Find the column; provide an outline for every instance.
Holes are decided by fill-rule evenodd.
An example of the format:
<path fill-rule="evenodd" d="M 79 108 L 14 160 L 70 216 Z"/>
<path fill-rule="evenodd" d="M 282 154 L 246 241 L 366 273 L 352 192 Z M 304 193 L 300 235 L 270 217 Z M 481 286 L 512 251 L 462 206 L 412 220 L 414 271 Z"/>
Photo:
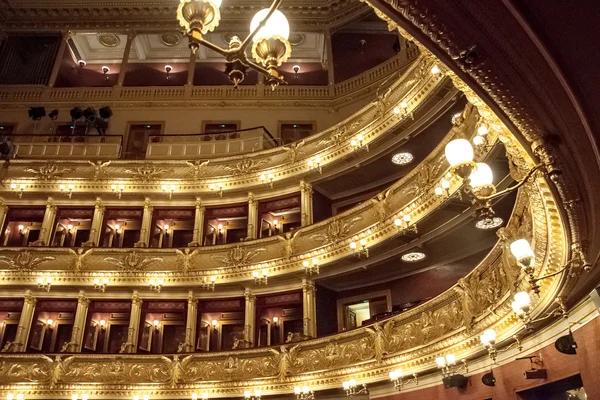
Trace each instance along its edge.
<path fill-rule="evenodd" d="M 300 182 L 301 202 L 301 225 L 304 226 L 311 225 L 313 222 L 313 194 L 312 185 L 303 181 Z"/>
<path fill-rule="evenodd" d="M 4 226 L 4 224 L 8 210 L 8 207 L 4 201 L 0 199 L 0 227 Z"/>
<path fill-rule="evenodd" d="M 191 247 L 197 247 L 202 245 L 203 239 L 203 235 L 205 212 L 206 210 L 204 206 L 200 197 L 197 197 L 195 205 L 195 215 L 193 237 L 193 241 L 188 245 Z"/>
<path fill-rule="evenodd" d="M 99 246 L 100 239 L 102 231 L 102 227 L 104 220 L 105 207 L 103 205 L 101 198 L 96 198 L 94 213 L 91 226 L 89 240 L 84 244 L 91 247 L 95 247 Z"/>
<path fill-rule="evenodd" d="M 12 343 L 8 343 L 2 350 L 2 352 L 25 352 L 32 322 L 36 303 L 36 298 L 32 295 L 30 290 L 27 290 L 24 296 L 24 303 L 22 309 L 15 339 Z"/>
<path fill-rule="evenodd" d="M 333 97 L 335 94 L 335 86 L 334 88 L 335 83 L 334 68 L 333 60 L 332 39 L 332 35 L 330 30 L 327 30 L 325 34 L 325 42 L 327 53 L 327 66 L 328 78 L 329 94 Z"/>
<path fill-rule="evenodd" d="M 53 88 L 56 82 L 62 61 L 70 36 L 71 32 L 62 32 L 61 42 L 58 49 L 56 58 L 55 59 L 51 73 L 48 83 L 48 87 Z"/>
<path fill-rule="evenodd" d="M 70 342 L 60 351 L 71 352 L 81 352 L 82 342 L 84 333 L 88 310 L 89 304 L 89 299 L 85 295 L 83 291 L 79 291 L 78 301 L 72 332 L 72 336 Z"/>
<path fill-rule="evenodd" d="M 197 300 L 194 295 L 193 291 L 189 291 L 188 298 L 187 318 L 186 323 L 186 331 L 185 342 L 182 350 L 185 352 L 194 352 L 195 348 L 196 329 L 197 315 Z"/>
<path fill-rule="evenodd" d="M 144 204 L 144 208 L 141 227 L 140 234 L 140 240 L 133 247 L 148 247 L 151 232 L 151 228 L 153 212 L 153 207 L 149 198 L 146 198 Z"/>
<path fill-rule="evenodd" d="M 130 55 L 131 49 L 135 36 L 136 36 L 134 32 L 127 32 L 127 40 L 119 73 L 117 84 L 117 86 L 122 87 L 124 82 L 125 77 L 128 69 L 128 63 Z"/>
<path fill-rule="evenodd" d="M 191 52 L 188 67 L 188 72 L 186 85 L 193 86 L 194 79 L 195 73 L 195 68 L 197 56 L 198 55 Z"/>
<path fill-rule="evenodd" d="M 132 298 L 132 302 L 128 332 L 128 337 L 127 342 L 123 344 L 121 348 L 120 353 L 135 353 L 137 349 L 138 337 L 139 329 L 139 325 L 141 317 L 141 308 L 143 301 L 139 296 L 137 291 L 134 291 Z"/>
<path fill-rule="evenodd" d="M 245 314 L 244 337 L 245 347 L 250 347 L 254 346 L 255 342 L 255 332 L 254 325 L 256 317 L 256 310 L 255 306 L 256 296 L 252 294 L 250 289 L 246 288 L 244 293 L 245 299 Z"/>
<path fill-rule="evenodd" d="M 57 208 L 55 203 L 52 197 L 49 197 L 47 200 L 45 213 L 41 228 L 40 234 L 38 242 L 39 242 L 43 245 L 48 246 L 50 245 L 51 234 L 53 230 L 56 214 Z"/>
<path fill-rule="evenodd" d="M 248 195 L 248 215 L 247 236 L 247 240 L 256 239 L 256 235 L 258 220 L 258 202 L 251 191 Z"/>
<path fill-rule="evenodd" d="M 304 279 L 302 280 L 303 300 L 303 317 L 304 335 L 311 337 L 316 337 L 316 310 L 315 293 L 316 291 L 314 283 L 312 280 Z"/>

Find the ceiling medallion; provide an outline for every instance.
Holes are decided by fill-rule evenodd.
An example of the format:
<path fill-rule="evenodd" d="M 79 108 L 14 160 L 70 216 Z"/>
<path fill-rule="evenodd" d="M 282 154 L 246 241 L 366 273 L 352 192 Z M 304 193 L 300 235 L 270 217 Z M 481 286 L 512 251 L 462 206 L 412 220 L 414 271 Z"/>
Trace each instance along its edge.
<path fill-rule="evenodd" d="M 411 252 L 405 254 L 401 256 L 402 261 L 410 263 L 417 262 L 418 262 L 426 258 L 425 254 L 421 252 Z"/>
<path fill-rule="evenodd" d="M 496 228 L 502 225 L 504 221 L 503 220 L 502 218 L 498 217 L 494 217 L 492 218 L 488 218 L 480 220 L 476 222 L 476 228 L 484 230 L 488 230 Z"/>
<path fill-rule="evenodd" d="M 108 47 L 117 47 L 120 43 L 120 39 L 118 35 L 110 33 L 99 33 L 98 36 L 98 40 L 103 46 Z"/>
<path fill-rule="evenodd" d="M 400 165 L 406 165 L 412 162 L 414 158 L 412 154 L 407 152 L 403 152 L 393 155 L 393 156 L 391 160 L 393 164 Z"/>
<path fill-rule="evenodd" d="M 182 35 L 177 32 L 166 32 L 168 33 L 163 33 L 160 37 L 162 43 L 166 46 L 171 47 L 175 46 L 179 44 L 181 40 L 181 36 Z"/>
<path fill-rule="evenodd" d="M 304 34 L 298 33 L 291 33 L 288 40 L 292 46 L 298 46 L 302 44 L 305 40 L 306 38 Z"/>

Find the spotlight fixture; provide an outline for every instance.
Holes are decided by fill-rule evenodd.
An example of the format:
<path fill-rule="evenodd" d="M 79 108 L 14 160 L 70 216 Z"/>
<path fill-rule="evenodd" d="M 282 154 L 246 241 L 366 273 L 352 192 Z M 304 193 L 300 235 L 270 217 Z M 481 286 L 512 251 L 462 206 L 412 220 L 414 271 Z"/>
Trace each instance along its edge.
<path fill-rule="evenodd" d="M 482 383 L 486 386 L 492 387 L 496 385 L 495 384 L 496 380 L 492 370 L 488 373 L 487 373 L 482 376 Z"/>
<path fill-rule="evenodd" d="M 215 184 L 213 183 L 209 184 L 209 189 L 212 191 L 217 191 L 218 194 L 221 198 L 223 195 L 223 184 L 219 182 L 220 183 Z"/>
<path fill-rule="evenodd" d="M 172 70 L 172 66 L 168 65 L 165 66 L 166 75 L 166 79 L 169 80 L 170 78 L 170 74 Z"/>
<path fill-rule="evenodd" d="M 578 346 L 574 339 L 571 329 L 569 329 L 568 334 L 560 337 L 555 341 L 555 347 L 557 351 L 563 354 L 572 355 L 578 354 L 576 350 Z"/>
<path fill-rule="evenodd" d="M 436 358 L 436 363 L 442 374 L 443 378 L 443 384 L 446 389 L 454 387 L 459 388 L 464 388 L 469 380 L 463 375 L 459 373 L 463 371 L 468 372 L 468 366 L 466 360 L 461 360 L 460 366 L 456 366 L 456 357 L 452 354 L 446 354 L 448 355 Z"/>
<path fill-rule="evenodd" d="M 252 393 L 250 390 L 246 390 L 244 393 L 244 399 L 247 400 L 260 400 L 261 398 L 261 390 L 255 389 Z"/>
<path fill-rule="evenodd" d="M 395 219 L 394 224 L 397 228 L 397 229 L 403 233 L 406 233 L 411 232 L 415 234 L 419 233 L 418 232 L 418 229 L 416 225 L 417 224 L 411 224 L 411 215 L 407 213 L 400 217 Z"/>
<path fill-rule="evenodd" d="M 48 276 L 49 277 L 38 277 L 37 280 L 37 288 L 45 291 L 48 292 L 51 290 L 52 282 L 52 278 Z"/>
<path fill-rule="evenodd" d="M 314 169 L 318 169 L 319 173 L 322 174 L 322 170 L 321 159 L 319 156 L 317 156 L 313 159 L 309 159 L 307 163 L 309 168 Z"/>
<path fill-rule="evenodd" d="M 291 46 L 288 40 L 290 31 L 289 24 L 284 14 L 277 10 L 283 0 L 274 0 L 270 8 L 258 11 L 252 20 L 250 26 L 250 33 L 243 41 L 236 36 L 232 37 L 228 45 L 228 49 L 224 49 L 204 39 L 204 35 L 212 31 L 219 25 L 221 17 L 220 8 L 221 0 L 181 0 L 177 10 L 177 18 L 189 39 L 189 47 L 194 55 L 202 45 L 225 57 L 227 61 L 227 67 L 226 71 L 236 88 L 245 76 L 245 72 L 248 67 L 255 69 L 266 77 L 266 82 L 274 89 L 277 85 L 285 83 L 277 68 L 291 56 Z M 249 60 L 246 51 L 252 42 L 251 52 L 257 64 Z"/>
<path fill-rule="evenodd" d="M 74 107 L 74 108 L 70 110 L 70 114 L 72 121 L 74 121 L 79 119 L 83 117 L 83 110 L 79 107 Z"/>
<path fill-rule="evenodd" d="M 421 252 L 415 251 L 413 252 L 405 253 L 405 254 L 401 256 L 402 261 L 410 263 L 418 262 L 421 261 L 426 258 L 426 255 Z"/>
<path fill-rule="evenodd" d="M 149 281 L 149 286 L 151 291 L 153 291 L 157 293 L 160 293 L 162 288 L 164 284 L 164 280 L 160 278 L 151 278 Z"/>
<path fill-rule="evenodd" d="M 112 192 L 116 194 L 118 199 L 121 199 L 123 191 L 124 191 L 125 187 L 123 184 L 118 184 L 120 185 L 114 184 L 110 186 L 112 187 L 111 188 Z"/>
<path fill-rule="evenodd" d="M 109 67 L 107 66 L 102 66 L 101 70 L 102 70 L 104 77 L 105 80 L 109 80 L 108 72 L 109 73 L 111 71 Z"/>
<path fill-rule="evenodd" d="M 65 193 L 68 198 L 72 198 L 73 191 L 74 189 L 74 185 L 70 184 L 67 185 L 61 184 L 60 183 L 59 188 L 62 193 Z"/>
<path fill-rule="evenodd" d="M 52 121 L 56 120 L 59 114 L 59 110 L 55 109 L 48 114 L 48 115 Z"/>
<path fill-rule="evenodd" d="M 296 400 L 315 400 L 314 391 L 307 386 L 303 386 L 301 387 L 298 386 L 294 387 L 294 392 L 296 396 Z"/>
<path fill-rule="evenodd" d="M 24 190 L 26 186 L 25 184 L 21 184 L 17 185 L 16 183 L 11 183 L 10 187 L 12 191 L 16 193 L 19 198 L 22 198 Z"/>
<path fill-rule="evenodd" d="M 257 270 L 252 273 L 254 280 L 255 284 L 260 285 L 267 285 L 268 283 L 268 271 L 266 270 L 262 270 L 260 274 Z"/>
<path fill-rule="evenodd" d="M 313 258 L 310 262 L 307 260 L 303 261 L 303 266 L 306 274 L 308 275 L 319 274 L 319 261 L 317 258 Z"/>
<path fill-rule="evenodd" d="M 205 289 L 210 291 L 214 291 L 215 289 L 215 284 L 217 277 L 215 276 L 211 276 L 210 278 L 204 277 L 200 286 L 201 286 L 202 289 Z"/>
<path fill-rule="evenodd" d="M 415 385 L 418 385 L 418 377 L 416 373 L 412 375 L 412 378 L 407 379 L 403 379 L 404 375 L 402 369 L 396 369 L 389 373 L 390 380 L 394 383 L 394 386 L 397 391 L 401 391 L 406 384 L 415 383 Z"/>
<path fill-rule="evenodd" d="M 114 115 L 110 106 L 106 106 L 99 109 L 99 114 L 101 118 L 105 120 L 109 119 Z"/>
<path fill-rule="evenodd" d="M 97 290 L 103 293 L 105 292 L 108 284 L 108 279 L 106 278 L 94 278 L 93 282 L 94 288 L 94 290 Z"/>
<path fill-rule="evenodd" d="M 393 155 L 391 159 L 392 163 L 402 166 L 410 163 L 413 161 L 414 157 L 411 153 L 407 152 L 401 152 Z"/>
<path fill-rule="evenodd" d="M 173 193 L 175 192 L 176 188 L 176 186 L 172 185 L 162 185 L 162 192 L 168 194 L 168 198 L 171 199 L 172 199 Z"/>
<path fill-rule="evenodd" d="M 356 379 L 352 379 L 343 382 L 342 385 L 343 388 L 347 397 L 351 397 L 359 395 L 370 395 L 366 384 L 358 385 Z"/>
<path fill-rule="evenodd" d="M 360 257 L 364 255 L 367 259 L 369 256 L 369 250 L 367 246 L 367 240 L 363 238 L 361 239 L 360 239 L 358 243 L 355 241 L 350 242 L 349 247 L 350 245 L 350 248 L 356 256 L 360 258 Z"/>
<path fill-rule="evenodd" d="M 79 62 L 78 63 L 79 67 L 83 68 L 84 67 L 88 64 L 87 63 L 85 60 L 81 59 L 77 61 Z"/>
<path fill-rule="evenodd" d="M 28 111 L 29 118 L 35 121 L 39 121 L 41 119 L 46 116 L 46 111 L 44 107 L 30 107 Z"/>

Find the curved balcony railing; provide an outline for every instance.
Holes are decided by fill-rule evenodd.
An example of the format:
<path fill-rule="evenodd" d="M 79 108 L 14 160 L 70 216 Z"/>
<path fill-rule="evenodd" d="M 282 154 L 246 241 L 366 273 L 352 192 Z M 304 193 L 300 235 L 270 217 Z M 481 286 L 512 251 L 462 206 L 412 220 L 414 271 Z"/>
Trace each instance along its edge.
<path fill-rule="evenodd" d="M 80 159 L 84 158 L 93 159 L 114 159 L 120 157 L 122 149 L 123 136 L 119 135 L 106 135 L 102 136 L 92 135 L 34 135 L 11 135 L 9 139 L 13 145 L 13 158 L 35 158 L 44 159 L 57 157 L 64 158 Z"/>
<path fill-rule="evenodd" d="M 145 159 L 171 159 L 179 157 L 186 157 L 193 158 L 202 157 L 206 158 L 224 156 L 231 154 L 242 154 L 274 148 L 282 145 L 281 139 L 274 138 L 265 127 L 257 127 L 247 129 L 227 132 L 198 134 L 176 135 L 156 135 L 150 136 Z"/>

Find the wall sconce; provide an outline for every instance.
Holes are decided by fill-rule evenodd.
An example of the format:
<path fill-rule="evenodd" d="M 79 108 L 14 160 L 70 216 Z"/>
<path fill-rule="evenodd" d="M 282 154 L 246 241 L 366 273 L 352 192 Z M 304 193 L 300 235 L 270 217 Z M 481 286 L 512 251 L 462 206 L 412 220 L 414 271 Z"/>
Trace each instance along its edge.
<path fill-rule="evenodd" d="M 276 233 L 278 233 L 279 229 L 279 221 L 276 219 L 273 220 L 273 224 L 275 232 Z"/>
<path fill-rule="evenodd" d="M 272 318 L 273 326 L 278 326 L 279 318 L 280 317 L 275 316 Z"/>
<path fill-rule="evenodd" d="M 117 233 L 117 235 L 121 233 L 121 226 L 119 224 L 115 224 L 113 228 L 115 233 L 116 235 Z"/>
<path fill-rule="evenodd" d="M 253 272 L 253 276 L 255 284 L 260 285 L 267 285 L 268 283 L 268 271 L 266 270 L 261 270 L 263 271 L 259 274 L 258 270 Z"/>
<path fill-rule="evenodd" d="M 161 289 L 164 284 L 164 280 L 162 279 L 156 278 L 158 279 L 151 278 L 149 281 L 150 290 L 156 292 L 156 293 L 160 293 Z"/>
<path fill-rule="evenodd" d="M 308 260 L 303 261 L 303 266 L 307 275 L 319 274 L 319 261 L 317 258 L 313 258 L 310 263 Z"/>
<path fill-rule="evenodd" d="M 438 367 L 441 371 L 443 378 L 443 382 L 446 389 L 454 387 L 463 388 L 469 380 L 463 375 L 459 373 L 463 371 L 468 372 L 468 367 L 465 359 L 461 360 L 461 365 L 457 367 L 456 364 L 456 357 L 452 354 L 447 354 L 445 357 L 443 356 L 436 358 L 436 362 Z"/>
<path fill-rule="evenodd" d="M 352 397 L 358 395 L 368 395 L 369 393 L 366 384 L 362 384 L 360 388 L 358 390 L 357 387 L 358 387 L 357 382 L 355 379 L 351 379 L 343 382 L 342 385 L 343 388 L 347 397 Z"/>
<path fill-rule="evenodd" d="M 50 330 L 52 330 L 53 329 L 54 321 L 53 319 L 47 319 L 46 324 L 47 328 Z"/>
<path fill-rule="evenodd" d="M 103 328 L 103 331 L 106 327 L 106 321 L 103 319 L 102 318 L 99 322 L 99 324 L 102 330 Z"/>
<path fill-rule="evenodd" d="M 446 179 L 442 179 L 439 186 L 434 189 L 436 195 L 440 196 L 449 197 L 450 195 L 449 190 L 450 186 L 450 182 Z"/>
<path fill-rule="evenodd" d="M 24 235 L 26 231 L 25 226 L 23 225 L 18 225 L 18 230 L 19 234 Z"/>
<path fill-rule="evenodd" d="M 51 277 L 40 277 L 38 278 L 37 279 L 37 283 L 38 289 L 44 290 L 47 292 L 51 291 L 52 279 Z"/>
<path fill-rule="evenodd" d="M 160 321 L 155 319 L 154 321 L 153 319 L 153 325 L 155 330 L 158 330 L 160 325 Z"/>
<path fill-rule="evenodd" d="M 256 390 L 256 388 L 252 394 L 252 392 L 248 390 L 244 392 L 244 399 L 247 400 L 260 400 L 261 398 L 261 390 Z"/>
<path fill-rule="evenodd" d="M 431 70 L 431 72 L 434 76 L 435 75 L 441 72 L 439 67 L 437 66 L 439 65 L 434 65 Z"/>
<path fill-rule="evenodd" d="M 297 386 L 294 388 L 294 392 L 297 400 L 315 400 L 314 391 L 310 389 L 311 388 L 307 386 L 303 386 L 301 387 Z"/>
<path fill-rule="evenodd" d="M 360 258 L 363 254 L 367 259 L 369 256 L 369 251 L 367 247 L 367 240 L 363 238 L 358 243 L 354 241 L 350 242 L 350 247 L 355 255 L 356 255 Z M 360 249 L 359 247 L 360 244 Z"/>
<path fill-rule="evenodd" d="M 73 227 L 75 227 L 71 224 L 67 224 L 66 229 L 66 230 L 68 234 L 72 233 Z"/>
<path fill-rule="evenodd" d="M 219 182 L 220 183 L 215 184 L 211 183 L 208 188 L 212 191 L 217 191 L 218 194 L 221 198 L 223 195 L 223 184 Z"/>
<path fill-rule="evenodd" d="M 408 116 L 412 119 L 414 120 L 414 116 L 413 112 L 408 113 L 408 106 L 407 102 L 403 101 L 399 104 L 400 105 L 393 108 L 393 113 L 399 118 L 405 117 Z"/>
<path fill-rule="evenodd" d="M 170 78 L 170 73 L 172 70 L 172 66 L 168 65 L 165 66 L 166 75 L 166 79 L 169 80 Z"/>
<path fill-rule="evenodd" d="M 415 383 L 415 385 L 418 385 L 418 378 L 416 373 L 411 376 L 413 377 L 406 380 L 403 379 L 403 369 L 396 369 L 389 373 L 390 380 L 394 383 L 394 386 L 397 391 L 401 391 L 406 384 Z"/>
<path fill-rule="evenodd" d="M 61 193 L 66 193 L 66 195 L 68 198 L 72 198 L 73 191 L 74 187 L 75 186 L 71 184 L 67 185 L 61 184 L 59 187 Z"/>
<path fill-rule="evenodd" d="M 112 185 L 111 186 L 112 192 L 116 194 L 118 199 L 121 199 L 122 194 L 125 188 L 125 186 L 121 184 L 119 185 L 114 184 Z"/>
<path fill-rule="evenodd" d="M 104 77 L 105 80 L 109 80 L 109 78 L 108 73 L 110 72 L 110 68 L 107 66 L 102 66 L 102 70 Z"/>
<path fill-rule="evenodd" d="M 367 152 L 369 152 L 369 147 L 367 143 L 366 145 L 364 141 L 364 137 L 361 133 L 354 138 L 350 140 L 352 141 L 350 142 L 351 146 L 353 146 L 355 151 L 357 151 L 364 146 Z"/>
<path fill-rule="evenodd" d="M 293 68 L 294 74 L 295 72 L 294 78 L 297 79 L 298 79 L 298 74 L 301 69 L 302 68 L 298 65 L 294 65 Z"/>
<path fill-rule="evenodd" d="M 496 347 L 496 341 L 497 337 L 495 332 L 493 329 L 489 329 L 485 331 L 480 336 L 480 340 L 482 344 L 488 351 L 489 356 L 493 363 L 495 363 L 498 354 L 509 350 L 514 347 L 514 344 L 518 346 L 519 351 L 523 350 L 518 336 L 514 335 L 515 342 L 509 346 L 499 351 Z"/>
<path fill-rule="evenodd" d="M 176 189 L 177 188 L 173 185 L 162 185 L 162 189 L 163 193 L 167 193 L 169 199 L 172 199 L 172 196 Z"/>
<path fill-rule="evenodd" d="M 213 291 L 215 290 L 215 284 L 217 277 L 215 276 L 211 276 L 210 278 L 204 277 L 201 286 L 202 289 Z"/>
<path fill-rule="evenodd" d="M 97 278 L 96 277 L 93 281 L 94 289 L 104 293 L 108 284 L 108 279 L 106 278 L 101 278 L 103 279 Z"/>
<path fill-rule="evenodd" d="M 224 228 L 223 224 L 219 223 L 217 226 L 217 228 L 219 235 L 222 235 L 223 233 L 223 228 Z"/>
<path fill-rule="evenodd" d="M 262 182 L 268 182 L 270 186 L 270 188 L 273 188 L 274 186 L 274 174 L 272 173 L 268 173 L 270 174 L 261 174 L 260 178 Z"/>
<path fill-rule="evenodd" d="M 531 309 L 531 299 L 528 293 L 523 291 L 515 294 L 514 299 L 511 305 L 514 312 L 524 324 L 526 329 L 530 331 L 533 324 L 543 321 L 547 319 L 557 317 L 568 318 L 568 312 L 566 304 L 566 299 L 564 296 L 560 296 L 555 299 L 555 302 L 559 307 L 550 311 L 545 315 L 533 320 L 532 321 L 530 313 Z"/>
<path fill-rule="evenodd" d="M 308 160 L 308 164 L 309 168 L 314 169 L 318 169 L 319 173 L 322 174 L 322 170 L 321 159 L 318 155 L 314 159 Z"/>
<path fill-rule="evenodd" d="M 17 194 L 19 198 L 22 198 L 23 193 L 26 186 L 25 184 L 20 184 L 18 185 L 14 183 L 13 182 L 10 186 L 11 190 Z"/>
<path fill-rule="evenodd" d="M 162 229 L 163 229 L 164 234 L 167 235 L 169 234 L 169 230 L 170 226 L 168 224 L 164 224 Z"/>
<path fill-rule="evenodd" d="M 411 219 L 412 219 L 410 214 L 403 214 L 405 215 L 401 218 L 397 218 L 394 220 L 394 224 L 398 229 L 399 230 L 403 232 L 411 232 L 415 234 L 419 233 L 418 232 L 418 227 L 414 224 L 410 225 Z"/>
<path fill-rule="evenodd" d="M 214 330 L 217 330 L 218 328 L 218 321 L 216 320 L 212 320 L 212 325 Z"/>

